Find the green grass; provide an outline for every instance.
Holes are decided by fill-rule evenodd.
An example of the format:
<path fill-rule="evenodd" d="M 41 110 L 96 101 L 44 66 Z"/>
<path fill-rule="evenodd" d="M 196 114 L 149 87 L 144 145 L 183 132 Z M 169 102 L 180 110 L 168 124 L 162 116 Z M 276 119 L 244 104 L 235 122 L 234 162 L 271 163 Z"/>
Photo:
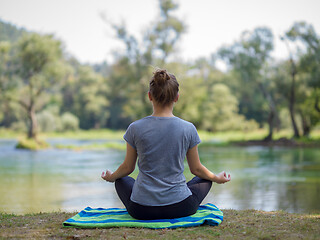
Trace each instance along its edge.
<path fill-rule="evenodd" d="M 61 132 L 43 133 L 39 135 L 39 139 L 44 139 L 51 138 L 95 140 L 99 139 L 104 140 L 109 140 L 110 142 L 98 144 L 99 143 L 84 145 L 85 146 L 66 145 L 58 144 L 51 147 L 77 150 L 94 149 L 96 150 L 110 148 L 121 150 L 125 150 L 125 144 L 123 140 L 124 131 L 118 131 L 107 129 L 94 129 L 90 130 L 81 130 L 73 132 L 67 132 L 59 133 Z M 245 142 L 249 140 L 262 140 L 268 133 L 267 129 L 259 129 L 248 132 L 238 131 L 218 132 L 214 133 L 200 130 L 199 134 L 202 141 L 201 146 L 229 146 L 234 143 Z M 320 146 L 320 129 L 317 129 L 311 132 L 309 138 L 303 137 L 294 140 L 299 144 L 305 146 Z M 25 139 L 23 133 L 14 132 L 7 129 L 0 128 L 0 138 L 14 138 Z M 293 134 L 291 130 L 282 130 L 274 133 L 274 140 L 282 138 L 292 139 Z M 30 149 L 37 149 L 41 148 L 33 143 L 23 140 L 22 146 L 30 147 Z"/>
<path fill-rule="evenodd" d="M 0 139 L 9 139 L 18 138 L 19 136 L 23 136 L 26 135 L 20 132 L 18 132 L 5 128 L 0 128 Z"/>
<path fill-rule="evenodd" d="M 45 140 L 41 139 L 40 138 L 36 140 L 34 139 L 30 139 L 23 137 L 21 138 L 20 138 L 16 147 L 16 148 L 23 149 L 36 150 L 45 149 L 49 147 L 50 146 Z"/>
<path fill-rule="evenodd" d="M 94 139 L 99 139 L 118 140 L 122 140 L 123 134 L 124 136 L 125 131 L 121 130 L 100 129 L 92 129 L 90 130 L 80 130 L 71 132 L 62 132 L 64 133 L 58 132 L 47 133 L 43 134 L 43 135 L 48 138 L 60 138 L 79 139 L 89 139 L 87 140 Z"/>
<path fill-rule="evenodd" d="M 95 144 L 82 145 L 82 146 L 69 145 L 57 144 L 52 147 L 54 147 L 59 149 L 63 149 L 80 150 L 102 150 L 108 148 L 123 151 L 121 150 L 126 150 L 126 145 L 124 141 L 122 142 L 110 142 L 99 144 L 95 143 Z"/>
<path fill-rule="evenodd" d="M 29 214 L 21 216 L 9 214 L 0 213 L 0 238 L 5 239 L 9 238 L 46 239 L 113 239 L 169 239 L 227 239 L 307 239 L 319 239 L 320 233 L 320 214 L 291 214 L 283 212 L 267 212 L 252 210 L 223 210 L 224 214 L 224 220 L 221 225 L 216 227 L 210 226 L 204 226 L 188 228 L 180 228 L 173 230 L 166 229 L 162 230 L 155 230 L 140 228 L 120 228 L 98 229 L 88 229 L 62 228 L 62 222 L 76 214 L 61 212 L 47 213 Z"/>
<path fill-rule="evenodd" d="M 59 138 L 80 139 L 100 139 L 117 140 L 122 139 L 123 135 L 124 135 L 125 131 L 121 130 L 99 129 L 93 129 L 89 130 L 81 130 L 75 131 L 61 132 L 57 132 L 41 133 L 38 135 L 42 138 Z M 23 137 L 27 134 L 20 132 L 12 131 L 12 130 L 4 128 L 0 128 L 0 138 L 5 139 L 9 139 Z"/>
<path fill-rule="evenodd" d="M 233 131 L 217 132 L 215 133 L 203 131 L 202 130 L 198 131 L 201 139 L 206 142 L 217 142 L 215 143 L 224 142 L 238 141 L 255 140 L 262 139 L 267 133 L 267 131 L 263 129 L 253 131 L 249 132 L 237 131 Z"/>
<path fill-rule="evenodd" d="M 257 140 L 261 140 L 268 135 L 268 130 L 266 129 L 258 129 L 256 130 L 247 132 L 241 131 L 229 131 L 213 133 L 199 130 L 199 134 L 202 140 L 208 142 L 212 141 L 221 142 L 233 142 L 240 141 Z M 279 131 L 275 131 L 273 137 L 274 140 L 277 140 L 281 138 L 285 138 L 290 139 L 294 136 L 292 130 L 281 130 Z M 299 138 L 301 139 L 295 139 L 298 141 L 305 142 L 320 141 L 320 130 L 318 129 L 313 131 L 312 131 L 309 137 L 310 138 L 304 137 Z"/>

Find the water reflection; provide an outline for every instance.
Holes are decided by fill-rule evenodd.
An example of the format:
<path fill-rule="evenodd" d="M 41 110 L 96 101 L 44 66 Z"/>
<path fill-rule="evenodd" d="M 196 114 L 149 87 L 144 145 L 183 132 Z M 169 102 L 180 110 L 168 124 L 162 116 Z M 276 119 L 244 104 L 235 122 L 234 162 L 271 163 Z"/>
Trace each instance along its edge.
<path fill-rule="evenodd" d="M 319 169 L 320 163 L 320 151 L 316 149 L 299 149 L 277 148 L 250 147 L 248 148 L 228 148 L 224 149 L 212 148 L 203 149 L 200 152 L 201 157 L 209 168 L 218 170 L 229 169 L 233 176 L 233 181 L 225 185 L 214 185 L 213 194 L 213 198 L 217 204 L 223 208 L 244 209 L 248 209 L 252 208 L 270 211 L 273 210 L 284 210 L 290 212 L 308 212 L 320 210 L 319 200 L 320 196 L 320 173 Z"/>
<path fill-rule="evenodd" d="M 124 158 L 124 152 L 108 149 L 101 151 L 79 151 L 51 149 L 35 152 L 14 149 L 15 141 L 11 140 L 0 140 L 0 211 L 19 213 L 38 212 L 64 210 L 80 210 L 87 206 L 96 207 L 123 207 L 115 192 L 113 184 L 107 183 L 100 179 L 100 172 L 106 168 L 115 170 Z M 290 212 L 301 212 L 320 211 L 319 201 L 320 197 L 320 150 L 314 149 L 297 149 L 254 147 L 243 148 L 237 147 L 228 148 L 202 147 L 200 153 L 201 160 L 207 167 L 215 172 L 226 170 L 231 172 L 233 180 L 229 183 L 224 185 L 214 185 L 204 202 L 212 202 L 221 208 L 275 210 L 284 210 Z M 188 180 L 193 177 L 187 168 L 185 173 Z M 65 144 L 75 144 L 78 140 L 69 140 L 73 143 L 63 140 Z M 93 142 L 85 141 L 87 145 Z M 78 144 L 84 144 L 83 140 Z M 59 144 L 58 139 L 54 142 Z M 137 174 L 136 170 L 133 175 Z"/>

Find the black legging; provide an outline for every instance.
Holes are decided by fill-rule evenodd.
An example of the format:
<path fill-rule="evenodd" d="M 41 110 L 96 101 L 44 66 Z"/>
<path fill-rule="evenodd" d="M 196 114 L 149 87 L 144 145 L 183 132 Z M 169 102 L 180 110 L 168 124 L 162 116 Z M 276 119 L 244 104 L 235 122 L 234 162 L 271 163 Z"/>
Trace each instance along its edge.
<path fill-rule="evenodd" d="M 130 200 L 131 195 L 133 186 L 135 181 L 132 177 L 126 176 L 115 181 L 115 187 L 118 195 L 122 202 L 125 206 L 129 214 L 134 218 L 143 220 L 158 219 L 169 219 L 188 216 L 194 214 L 197 210 L 202 201 L 208 193 L 212 185 L 212 181 L 205 180 L 198 177 L 195 177 L 190 181 L 187 184 L 192 193 L 189 197 L 182 201 L 174 204 L 162 206 L 147 206 L 141 205 Z"/>

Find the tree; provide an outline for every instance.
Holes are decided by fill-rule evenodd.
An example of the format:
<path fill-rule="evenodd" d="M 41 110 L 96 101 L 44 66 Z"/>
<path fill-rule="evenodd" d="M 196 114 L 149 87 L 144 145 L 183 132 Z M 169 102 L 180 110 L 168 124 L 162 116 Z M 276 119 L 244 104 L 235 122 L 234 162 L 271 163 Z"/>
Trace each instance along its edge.
<path fill-rule="evenodd" d="M 298 129 L 295 118 L 295 111 L 296 91 L 296 81 L 297 69 L 296 64 L 293 58 L 293 55 L 291 51 L 288 43 L 286 38 L 289 35 L 286 35 L 286 37 L 281 37 L 281 40 L 285 41 L 287 49 L 288 49 L 290 60 L 289 59 L 290 65 L 290 71 L 291 81 L 289 93 L 290 93 L 289 96 L 288 100 L 289 102 L 289 109 L 291 122 L 293 129 L 294 133 L 294 137 L 298 138 L 300 137 Z"/>
<path fill-rule="evenodd" d="M 105 125 L 109 116 L 109 112 L 107 110 L 109 103 L 105 96 L 108 94 L 109 87 L 107 81 L 99 74 L 94 72 L 90 66 L 81 65 L 77 62 L 73 62 L 73 69 L 74 71 L 64 83 L 61 90 L 64 104 L 60 107 L 62 112 L 69 112 L 75 114 L 79 119 L 79 124 L 82 129 L 99 128 Z"/>
<path fill-rule="evenodd" d="M 290 115 L 294 116 L 295 92 L 295 87 L 294 89 L 296 75 L 300 73 L 300 77 L 301 81 L 306 81 L 306 86 L 313 90 L 308 93 L 308 89 L 306 87 L 302 98 L 307 101 L 309 105 L 303 104 L 299 106 L 305 106 L 297 110 L 301 116 L 303 129 L 303 135 L 307 136 L 312 128 L 318 121 L 314 120 L 320 118 L 320 74 L 320 38 L 315 31 L 312 25 L 310 25 L 305 22 L 297 22 L 288 30 L 282 39 L 288 41 L 295 42 L 299 41 L 304 44 L 305 48 L 303 51 L 297 46 L 297 55 L 298 59 L 297 64 L 293 58 L 293 53 L 290 52 L 291 71 L 292 81 L 292 92 L 290 100 L 290 111 L 294 112 Z M 310 103 L 318 113 L 318 117 L 314 117 L 314 114 L 310 107 Z M 297 128 L 293 120 L 293 126 L 295 130 L 295 136 L 298 137 L 299 135 Z M 306 109 L 310 109 L 307 112 Z"/>
<path fill-rule="evenodd" d="M 273 49 L 273 34 L 269 28 L 255 28 L 252 32 L 248 31 L 243 32 L 241 36 L 241 40 L 228 47 L 224 47 L 219 50 L 218 54 L 229 66 L 239 78 L 241 86 L 238 91 L 242 91 L 242 98 L 247 99 L 246 107 L 250 107 L 249 105 L 253 105 L 258 106 L 259 100 L 255 102 L 255 98 L 263 97 L 268 106 L 268 117 L 269 133 L 265 140 L 271 140 L 272 138 L 275 121 L 277 114 L 276 106 L 269 85 L 270 87 L 269 79 L 264 70 L 270 58 L 270 54 Z M 261 102 L 260 109 L 263 109 L 263 102 Z M 259 91 L 260 96 L 255 94 Z"/>
<path fill-rule="evenodd" d="M 27 125 L 28 129 L 27 137 L 36 139 L 37 133 L 37 125 L 36 112 L 40 110 L 45 104 L 48 99 L 47 95 L 54 91 L 57 84 L 63 77 L 65 73 L 65 65 L 63 64 L 61 42 L 54 39 L 52 35 L 26 34 L 17 42 L 14 58 L 9 62 L 10 68 L 9 75 L 5 78 L 1 78 L 1 92 L 4 98 L 17 103 L 25 110 L 28 121 Z"/>
<path fill-rule="evenodd" d="M 234 123 L 233 119 L 237 116 L 238 112 L 238 104 L 237 100 L 230 92 L 229 88 L 223 84 L 219 83 L 212 86 L 209 90 L 208 98 L 204 105 L 205 110 L 203 114 L 203 128 L 210 131 L 229 130 L 234 129 L 233 123 Z"/>
<path fill-rule="evenodd" d="M 160 10 L 160 19 L 154 24 L 154 28 L 151 31 L 148 37 L 150 42 L 155 46 L 154 51 L 158 51 L 160 56 L 161 61 L 161 65 L 165 64 L 168 58 L 171 54 L 175 52 L 176 45 L 179 40 L 186 29 L 186 27 L 181 20 L 176 17 L 172 15 L 172 12 L 178 8 L 178 4 L 174 3 L 174 1 L 170 0 L 159 0 Z"/>
<path fill-rule="evenodd" d="M 185 27 L 181 20 L 175 17 L 172 13 L 179 6 L 171 0 L 159 0 L 159 4 L 160 14 L 145 32 L 142 42 L 139 42 L 136 37 L 128 32 L 125 23 L 117 24 L 111 23 L 107 21 L 115 31 L 118 39 L 124 43 L 126 50 L 124 54 L 118 56 L 115 64 L 111 67 L 109 80 L 110 92 L 108 96 L 110 100 L 110 110 L 111 114 L 107 125 L 112 128 L 125 127 L 126 123 L 144 116 L 150 113 L 151 109 L 147 96 L 149 79 L 155 69 L 151 66 L 158 66 L 165 67 L 169 57 L 175 52 L 177 43 L 185 29 Z M 124 92 L 124 88 L 128 90 Z"/>
<path fill-rule="evenodd" d="M 10 57 L 9 53 L 11 48 L 11 44 L 9 42 L 3 41 L 1 42 L 0 43 L 0 93 L 2 93 L 2 96 L 0 97 L 1 109 L 2 110 L 0 114 L 0 120 L 1 122 L 4 117 L 3 113 L 4 111 L 5 105 L 8 106 L 7 103 L 3 97 L 2 89 L 9 87 L 10 83 L 9 79 L 9 75 L 10 75 L 8 70 L 9 66 Z"/>
<path fill-rule="evenodd" d="M 7 42 L 13 43 L 17 41 L 22 35 L 27 33 L 27 31 L 26 30 L 22 28 L 18 28 L 15 26 L 11 24 L 0 19 L 0 41 L 9 41 Z"/>
<path fill-rule="evenodd" d="M 203 80 L 199 74 L 193 73 L 188 64 L 184 64 L 177 62 L 172 62 L 167 64 L 168 68 L 174 73 L 179 83 L 179 93 L 180 97 L 174 108 L 174 114 L 182 118 L 192 122 L 196 127 L 200 127 L 202 123 L 202 106 L 204 101 L 206 97 L 206 87 Z"/>

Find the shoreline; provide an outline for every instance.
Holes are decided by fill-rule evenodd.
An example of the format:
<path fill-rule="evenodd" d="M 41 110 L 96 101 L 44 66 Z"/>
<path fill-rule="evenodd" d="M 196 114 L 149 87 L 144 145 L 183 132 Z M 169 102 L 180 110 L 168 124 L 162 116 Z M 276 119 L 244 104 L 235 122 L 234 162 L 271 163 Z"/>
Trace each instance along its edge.
<path fill-rule="evenodd" d="M 319 140 L 315 140 L 307 142 L 298 141 L 291 139 L 283 138 L 279 138 L 281 139 L 267 141 L 263 140 L 257 140 L 237 141 L 231 141 L 230 143 L 231 145 L 240 146 L 256 146 L 275 147 L 279 147 L 298 148 L 320 148 L 320 142 Z"/>
<path fill-rule="evenodd" d="M 274 134 L 273 140 L 267 141 L 262 140 L 266 135 L 267 131 L 264 129 L 258 129 L 250 132 L 235 131 L 223 132 L 215 132 L 215 133 L 199 130 L 199 135 L 202 141 L 199 146 L 200 147 L 212 146 L 213 147 L 224 147 L 235 146 L 244 147 L 253 146 L 276 147 L 301 148 L 320 148 L 320 130 L 314 130 L 309 137 L 302 137 L 298 139 L 293 139 L 291 131 L 283 130 Z M 91 143 L 80 146 L 76 144 L 62 143 L 52 144 L 48 148 L 63 149 L 85 150 L 112 148 L 124 151 L 125 147 L 123 137 L 125 130 L 97 129 L 92 129 L 90 130 L 81 130 L 73 132 L 66 132 L 60 133 L 56 132 L 40 133 L 38 139 L 43 141 L 50 140 L 56 140 L 60 139 L 67 140 L 86 140 L 90 141 L 92 140 L 103 141 L 100 143 Z M 0 128 L 0 140 L 15 140 L 20 141 L 26 139 L 26 138 L 23 132 L 18 132 L 7 129 Z M 31 147 L 36 148 L 33 142 L 27 139 L 27 146 L 31 145 Z"/>
<path fill-rule="evenodd" d="M 206 147 L 249 147 L 253 146 L 268 147 L 273 147 L 296 148 L 320 148 L 320 140 L 312 140 L 305 142 L 301 141 L 297 141 L 290 139 L 284 138 L 269 141 L 261 140 L 253 140 L 231 141 L 204 141 L 199 144 L 199 148 Z M 93 139 L 89 138 L 87 139 L 71 138 L 67 137 L 61 139 L 68 140 L 79 140 L 92 141 L 96 140 L 103 141 L 102 143 L 93 143 L 77 145 L 75 144 L 66 144 L 60 143 L 54 144 L 50 144 L 46 142 L 47 146 L 45 148 L 39 149 L 28 147 L 27 143 L 25 147 L 17 147 L 17 148 L 33 150 L 58 149 L 66 149 L 79 151 L 80 150 L 101 150 L 105 149 L 124 150 L 126 149 L 125 140 L 112 140 L 100 138 L 98 139 Z M 1 138 L 0 136 L 0 141 L 15 141 L 20 144 L 19 139 L 14 137 L 10 138 Z M 59 138 L 51 138 L 51 137 L 47 140 L 57 139 Z"/>

